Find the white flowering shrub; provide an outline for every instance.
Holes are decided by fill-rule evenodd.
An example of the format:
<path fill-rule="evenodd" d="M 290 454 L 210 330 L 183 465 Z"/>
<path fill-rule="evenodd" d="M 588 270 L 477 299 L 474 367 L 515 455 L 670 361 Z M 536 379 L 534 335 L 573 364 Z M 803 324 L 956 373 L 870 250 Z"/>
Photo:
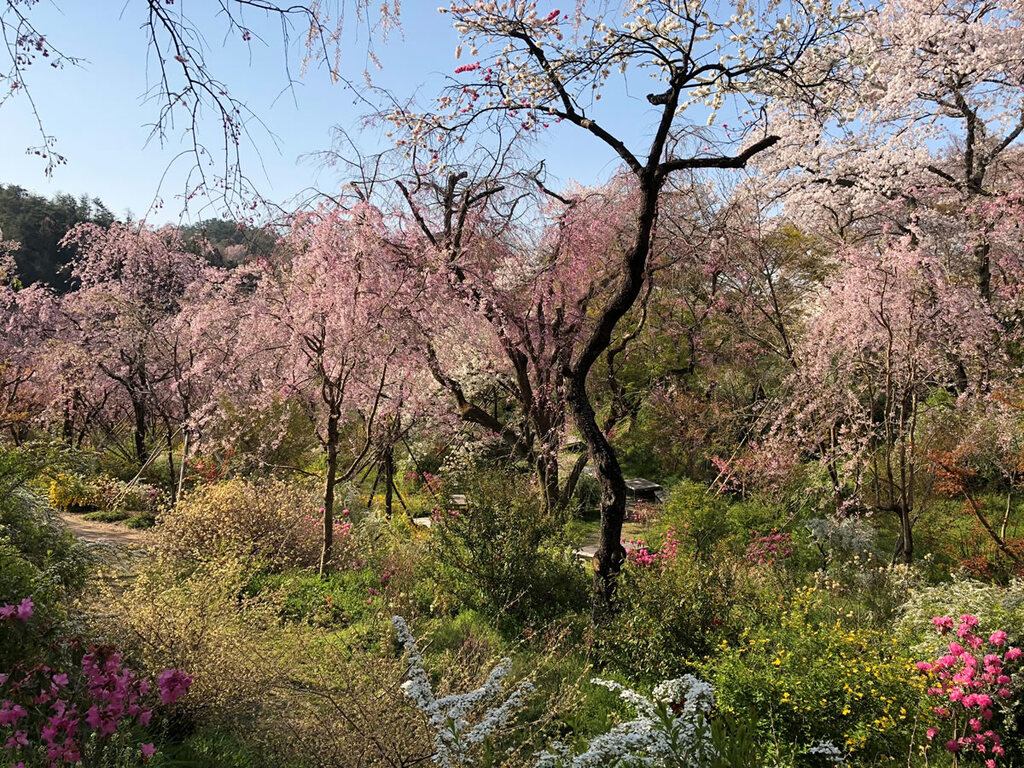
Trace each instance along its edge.
<path fill-rule="evenodd" d="M 591 739 L 579 755 L 558 742 L 536 756 L 535 768 L 732 768 L 758 765 L 753 725 L 711 716 L 716 702 L 712 685 L 689 674 L 658 684 L 649 698 L 616 682 L 599 679 L 591 681 L 614 692 L 636 712 L 636 716 Z M 401 690 L 426 717 L 435 734 L 433 763 L 441 768 L 463 768 L 480 765 L 480 748 L 520 710 L 534 687 L 524 680 L 503 700 L 503 681 L 508 673 L 508 659 L 501 661 L 477 690 L 436 699 L 415 640 L 406 622 L 398 615 L 391 620 L 408 656 L 407 679 Z M 488 702 L 495 702 L 490 708 L 470 720 Z"/>
<path fill-rule="evenodd" d="M 599 679 L 592 681 L 619 694 L 620 698 L 636 710 L 636 717 L 592 739 L 582 753 L 574 755 L 560 745 L 539 755 L 535 768 L 597 768 L 607 766 L 649 766 L 653 768 L 708 768 L 719 765 L 719 754 L 714 742 L 710 715 L 714 705 L 714 693 L 711 685 L 691 675 L 662 682 L 654 690 L 650 699 L 615 682 Z"/>
<path fill-rule="evenodd" d="M 847 557 L 855 555 L 870 555 L 875 553 L 876 532 L 867 521 L 857 517 L 838 519 L 827 517 L 808 520 L 805 525 L 811 537 L 822 551 L 828 561 L 838 557 Z"/>
<path fill-rule="evenodd" d="M 471 724 L 470 718 L 486 704 L 500 699 L 504 690 L 503 682 L 509 671 L 509 660 L 505 659 L 493 669 L 483 684 L 473 691 L 436 698 L 423 665 L 423 660 L 414 637 L 404 619 L 396 615 L 392 620 L 400 641 L 406 649 L 408 660 L 407 680 L 402 685 L 402 690 L 411 701 L 428 719 L 429 724 L 435 733 L 433 762 L 441 768 L 461 768 L 477 764 L 476 755 L 487 739 L 506 724 L 511 716 L 523 707 L 526 698 L 534 689 L 533 685 L 526 681 L 520 683 L 504 700 L 489 708 Z"/>
<path fill-rule="evenodd" d="M 1024 579 L 1014 579 L 1006 587 L 957 576 L 950 582 L 917 589 L 912 592 L 901 607 L 897 630 L 907 634 L 915 643 L 913 651 L 921 655 L 940 655 L 945 649 L 949 640 L 934 631 L 933 617 L 970 615 L 978 617 L 985 626 L 1007 629 L 1009 643 L 1018 645 L 1024 642 Z"/>

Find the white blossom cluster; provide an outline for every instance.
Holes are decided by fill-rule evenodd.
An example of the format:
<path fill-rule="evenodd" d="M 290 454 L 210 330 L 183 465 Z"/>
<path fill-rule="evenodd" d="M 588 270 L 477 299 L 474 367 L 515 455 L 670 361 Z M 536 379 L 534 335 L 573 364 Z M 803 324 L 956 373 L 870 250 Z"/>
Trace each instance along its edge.
<path fill-rule="evenodd" d="M 853 517 L 849 517 L 838 520 L 831 518 L 815 518 L 808 521 L 806 527 L 816 542 L 833 553 L 852 554 L 861 554 L 873 552 L 874 548 L 875 533 L 873 528 L 864 520 Z"/>
<path fill-rule="evenodd" d="M 599 768 L 605 766 L 640 766 L 659 768 L 673 766 L 698 768 L 711 765 L 716 755 L 712 742 L 709 715 L 714 705 L 714 693 L 711 685 L 691 675 L 662 682 L 655 689 L 650 699 L 615 682 L 597 679 L 593 682 L 618 693 L 621 698 L 636 710 L 637 716 L 592 739 L 583 753 L 573 756 L 562 745 L 555 745 L 552 751 L 540 753 L 535 768 Z"/>
<path fill-rule="evenodd" d="M 423 660 L 411 631 L 402 617 L 394 616 L 392 621 L 399 639 L 408 653 L 407 679 L 400 688 L 417 708 L 426 715 L 435 733 L 433 762 L 441 768 L 460 768 L 471 765 L 472 750 L 508 722 L 509 718 L 523 706 L 526 698 L 535 688 L 527 681 L 521 682 L 504 701 L 488 709 L 473 726 L 468 717 L 484 703 L 498 699 L 503 691 L 503 681 L 509 671 L 509 659 L 503 659 L 480 687 L 473 691 L 436 698 L 428 677 L 423 667 Z"/>
<path fill-rule="evenodd" d="M 817 756 L 821 758 L 827 763 L 831 765 L 845 765 L 845 757 L 843 753 L 837 746 L 830 742 L 821 742 L 816 744 L 808 749 L 808 754 Z"/>

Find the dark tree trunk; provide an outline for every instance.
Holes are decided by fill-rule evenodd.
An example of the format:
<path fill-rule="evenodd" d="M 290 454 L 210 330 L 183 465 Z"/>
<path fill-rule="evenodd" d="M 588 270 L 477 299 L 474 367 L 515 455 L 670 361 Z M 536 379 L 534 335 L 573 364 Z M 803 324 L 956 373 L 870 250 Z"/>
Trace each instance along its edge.
<path fill-rule="evenodd" d="M 893 557 L 893 563 L 901 562 L 910 565 L 913 561 L 913 548 L 914 550 L 912 527 L 912 519 L 911 510 L 901 505 L 898 511 L 900 527 L 900 531 Z"/>
<path fill-rule="evenodd" d="M 339 431 L 340 413 L 333 409 L 328 418 L 326 440 L 327 459 L 322 532 L 322 549 L 319 567 L 319 573 L 322 577 L 328 570 L 332 555 L 333 537 L 333 516 L 335 489 L 337 480 Z"/>
<path fill-rule="evenodd" d="M 542 445 L 541 449 L 542 453 L 537 456 L 535 466 L 542 493 L 545 513 L 550 517 L 559 511 L 561 504 L 561 495 L 559 489 L 559 473 L 557 453 L 549 453 Z"/>
<path fill-rule="evenodd" d="M 61 432 L 63 442 L 70 445 L 73 443 L 74 435 L 74 426 L 71 413 L 71 409 L 69 405 L 65 405 L 63 410 L 62 427 Z"/>
<path fill-rule="evenodd" d="M 165 421 L 166 433 L 167 454 L 169 467 L 169 484 L 171 496 L 171 504 L 174 505 L 177 499 L 177 480 L 173 455 L 173 433 L 169 421 Z"/>
<path fill-rule="evenodd" d="M 979 294 L 986 303 L 991 303 L 991 263 L 990 246 L 987 240 L 979 244 L 974 248 L 976 263 L 976 269 Z"/>
<path fill-rule="evenodd" d="M 656 173 L 640 173 L 640 197 L 637 215 L 637 232 L 635 240 L 624 258 L 622 277 L 615 294 L 603 311 L 568 376 L 568 400 L 575 424 L 586 445 L 602 489 L 600 539 L 594 560 L 593 619 L 597 621 L 613 612 L 616 578 L 625 559 L 625 551 L 621 543 L 621 533 L 626 511 L 626 491 L 624 478 L 614 450 L 599 425 L 586 388 L 587 375 L 599 356 L 610 346 L 615 326 L 634 304 L 641 291 L 656 218 L 658 194 L 662 181 Z"/>
<path fill-rule="evenodd" d="M 390 519 L 393 513 L 393 494 L 395 485 L 394 480 L 394 445 L 390 443 L 384 448 L 382 460 L 385 483 L 385 513 L 387 518 Z"/>
<path fill-rule="evenodd" d="M 596 622 L 611 613 L 614 601 L 616 578 L 627 555 L 621 543 L 622 528 L 626 510 L 626 488 L 624 478 L 615 453 L 599 426 L 587 393 L 585 377 L 575 377 L 570 380 L 568 398 L 575 422 L 587 446 L 590 457 L 594 463 L 602 490 L 601 501 L 601 522 L 598 549 L 593 561 L 594 573 L 592 604 L 592 615 Z"/>
<path fill-rule="evenodd" d="M 131 399 L 134 419 L 134 447 L 137 461 L 140 467 L 144 465 L 147 459 L 146 444 L 146 409 L 145 402 L 140 398 L 133 395 Z"/>

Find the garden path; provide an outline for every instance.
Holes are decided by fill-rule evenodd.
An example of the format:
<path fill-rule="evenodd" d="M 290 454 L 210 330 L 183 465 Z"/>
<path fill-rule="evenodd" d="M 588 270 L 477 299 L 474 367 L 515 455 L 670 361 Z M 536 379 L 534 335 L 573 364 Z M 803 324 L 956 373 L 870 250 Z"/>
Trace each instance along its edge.
<path fill-rule="evenodd" d="M 85 520 L 79 516 L 64 514 L 59 516 L 74 535 L 86 541 L 119 545 L 129 549 L 145 549 L 151 544 L 151 533 L 145 530 L 131 529 L 119 524 Z"/>

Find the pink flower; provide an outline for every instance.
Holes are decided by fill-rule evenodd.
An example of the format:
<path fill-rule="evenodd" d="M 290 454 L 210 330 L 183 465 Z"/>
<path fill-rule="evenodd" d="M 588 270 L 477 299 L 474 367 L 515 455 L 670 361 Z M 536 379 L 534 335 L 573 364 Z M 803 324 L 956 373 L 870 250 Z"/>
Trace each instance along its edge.
<path fill-rule="evenodd" d="M 180 670 L 174 669 L 166 669 L 157 676 L 157 684 L 160 691 L 160 696 L 162 704 L 169 704 L 180 698 L 186 693 L 193 680 L 192 676 L 186 674 Z"/>
<path fill-rule="evenodd" d="M 932 620 L 940 634 L 945 634 L 945 631 L 953 628 L 953 620 L 949 617 L 934 617 Z"/>
<path fill-rule="evenodd" d="M 1007 638 L 1007 633 L 1001 630 L 997 630 L 990 635 L 989 642 L 997 646 L 1001 645 L 1006 642 Z"/>
<path fill-rule="evenodd" d="M 30 598 L 24 598 L 18 606 L 17 609 L 17 618 L 26 623 L 33 615 L 34 604 Z"/>
<path fill-rule="evenodd" d="M 929 740 L 932 740 L 939 733 L 939 729 L 935 727 L 931 727 L 926 731 L 926 735 Z"/>
<path fill-rule="evenodd" d="M 27 717 L 28 713 L 22 705 L 12 705 L 10 701 L 4 700 L 0 705 L 0 725 L 14 725 L 22 718 Z"/>
<path fill-rule="evenodd" d="M 143 743 L 140 748 L 143 758 L 147 760 L 154 755 L 156 750 L 154 744 L 150 743 Z"/>
<path fill-rule="evenodd" d="M 1013 647 L 1006 651 L 1003 657 L 1004 661 L 1010 661 L 1015 660 L 1021 657 L 1024 653 L 1019 648 Z"/>
<path fill-rule="evenodd" d="M 19 730 L 14 733 L 7 741 L 5 745 L 5 749 L 19 749 L 23 746 L 27 746 L 28 744 L 27 733 Z"/>

